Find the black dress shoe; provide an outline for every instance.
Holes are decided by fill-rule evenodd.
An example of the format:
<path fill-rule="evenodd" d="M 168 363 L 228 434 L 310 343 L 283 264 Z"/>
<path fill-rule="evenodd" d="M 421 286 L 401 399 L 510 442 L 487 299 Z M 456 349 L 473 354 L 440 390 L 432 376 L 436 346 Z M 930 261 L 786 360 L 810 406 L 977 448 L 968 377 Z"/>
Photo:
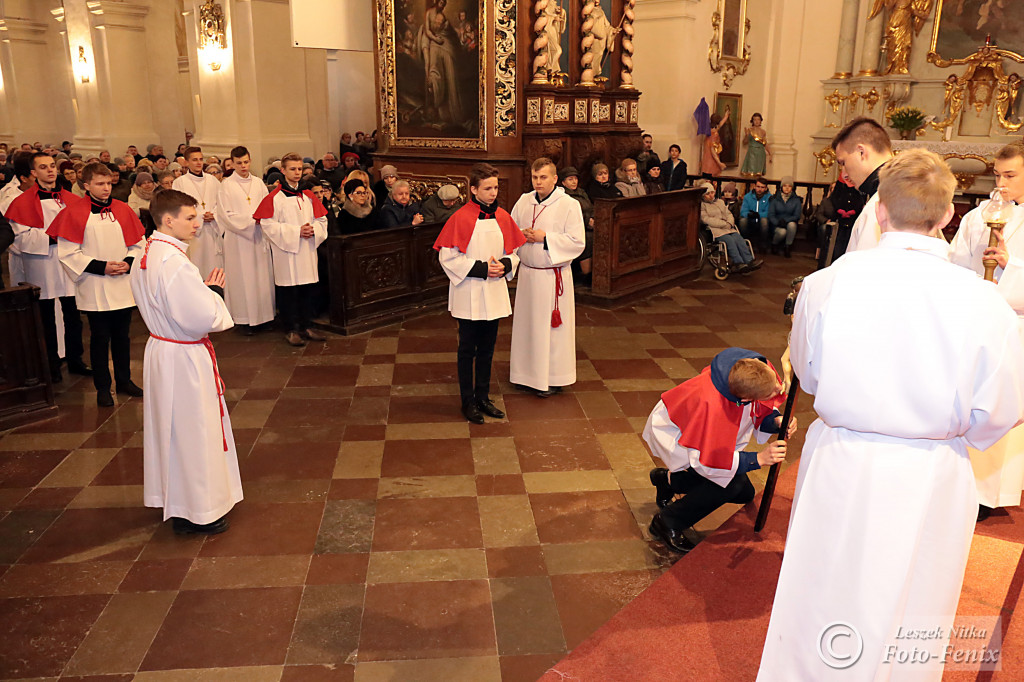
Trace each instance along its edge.
<path fill-rule="evenodd" d="M 111 394 L 109 391 L 97 391 L 97 405 L 101 407 L 113 407 L 115 403 Z"/>
<path fill-rule="evenodd" d="M 85 365 L 83 361 L 78 358 L 67 360 L 67 369 L 69 373 L 84 376 L 92 376 L 92 369 Z"/>
<path fill-rule="evenodd" d="M 249 337 L 256 335 L 257 329 L 253 325 L 239 325 L 243 335 Z"/>
<path fill-rule="evenodd" d="M 785 258 L 791 258 L 791 249 L 789 245 L 787 245 L 783 247 L 783 254 Z"/>
<path fill-rule="evenodd" d="M 60 383 L 64 380 L 61 372 L 59 368 L 51 370 L 51 381 L 55 384 Z"/>
<path fill-rule="evenodd" d="M 983 505 L 979 505 L 979 509 L 977 517 L 977 522 L 981 522 L 989 518 L 994 510 L 993 508 Z"/>
<path fill-rule="evenodd" d="M 196 524 L 184 518 L 172 517 L 172 523 L 173 531 L 177 534 L 197 534 L 212 535 L 225 532 L 229 527 L 229 523 L 225 516 L 209 524 Z"/>
<path fill-rule="evenodd" d="M 484 424 L 485 422 L 483 415 L 477 405 L 475 401 L 471 401 L 464 404 L 462 408 L 462 412 L 467 421 L 476 424 Z"/>
<path fill-rule="evenodd" d="M 493 418 L 500 419 L 505 418 L 505 413 L 496 406 L 493 403 L 490 399 L 479 399 L 476 403 L 477 408 L 484 414 Z"/>
<path fill-rule="evenodd" d="M 116 391 L 118 394 L 127 395 L 133 397 L 143 397 L 143 390 L 131 381 L 126 384 L 116 386 Z"/>
<path fill-rule="evenodd" d="M 684 537 L 682 533 L 666 526 L 660 514 L 655 514 L 649 527 L 649 531 L 653 537 L 661 541 L 669 550 L 682 554 L 686 554 L 696 546 Z"/>
<path fill-rule="evenodd" d="M 669 471 L 665 468 L 655 468 L 650 471 L 649 476 L 651 482 L 656 488 L 656 503 L 658 507 L 662 509 L 668 506 L 673 501 L 674 495 L 669 482 Z"/>

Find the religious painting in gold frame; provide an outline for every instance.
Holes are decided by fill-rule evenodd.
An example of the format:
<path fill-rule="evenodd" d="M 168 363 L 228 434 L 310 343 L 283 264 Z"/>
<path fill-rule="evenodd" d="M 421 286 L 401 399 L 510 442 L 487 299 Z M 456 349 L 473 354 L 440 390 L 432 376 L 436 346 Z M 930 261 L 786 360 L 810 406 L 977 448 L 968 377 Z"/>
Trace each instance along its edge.
<path fill-rule="evenodd" d="M 954 64 L 962 64 L 991 38 L 992 45 L 1000 47 L 998 52 L 1018 62 L 1024 60 L 1020 52 L 1024 42 L 1024 13 L 1017 2 L 1001 3 L 994 0 L 936 0 L 935 16 L 929 52 L 928 61 L 944 67 Z"/>
<path fill-rule="evenodd" d="M 718 157 L 728 168 L 739 165 L 740 149 L 740 140 L 738 131 L 742 131 L 745 123 L 742 119 L 742 95 L 716 91 L 714 108 L 712 114 L 724 118 L 728 111 L 729 115 L 727 122 L 719 130 L 720 143 L 722 147 Z"/>
<path fill-rule="evenodd" d="M 378 67 L 381 91 L 382 133 L 389 138 L 390 146 L 456 149 L 482 149 L 486 147 L 485 90 L 486 28 L 491 0 L 377 0 Z"/>
<path fill-rule="evenodd" d="M 728 90 L 736 76 L 746 74 L 751 58 L 751 49 L 747 41 L 751 23 L 748 15 L 747 0 L 717 0 L 717 8 L 712 15 L 712 26 L 713 32 L 708 52 L 708 58 L 712 73 L 722 73 L 723 83 Z"/>

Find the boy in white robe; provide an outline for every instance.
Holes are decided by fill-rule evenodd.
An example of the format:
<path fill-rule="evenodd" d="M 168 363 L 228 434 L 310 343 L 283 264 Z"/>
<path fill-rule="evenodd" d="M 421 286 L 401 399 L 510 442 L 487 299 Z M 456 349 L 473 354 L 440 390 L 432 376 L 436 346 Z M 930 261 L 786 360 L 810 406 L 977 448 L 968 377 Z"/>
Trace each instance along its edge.
<path fill-rule="evenodd" d="M 31 174 L 36 182 L 12 201 L 5 212 L 15 234 L 15 241 L 12 249 L 20 255 L 24 281 L 40 288 L 40 308 L 44 337 L 52 378 L 55 383 L 62 381 L 60 352 L 57 335 L 56 305 L 59 300 L 64 332 L 64 352 L 69 372 L 88 376 L 92 372 L 81 360 L 84 350 L 82 339 L 83 324 L 75 300 L 75 285 L 60 263 L 55 239 L 45 233 L 58 214 L 68 206 L 79 201 L 78 197 L 56 185 L 57 169 L 53 158 L 40 151 L 30 156 Z"/>
<path fill-rule="evenodd" d="M 125 203 L 111 198 L 113 174 L 104 163 L 91 163 L 82 170 L 83 184 L 86 190 L 85 200 L 77 202 L 58 214 L 48 230 L 49 235 L 57 239 L 60 262 L 75 282 L 77 308 L 87 313 L 90 330 L 90 356 L 98 406 L 113 407 L 109 361 L 112 355 L 117 394 L 143 398 L 143 392 L 131 379 L 130 354 L 130 323 L 135 305 L 128 276 L 133 260 L 142 253 L 145 241 L 145 229 L 135 212 Z"/>
<path fill-rule="evenodd" d="M 506 415 L 489 399 L 491 367 L 500 319 L 512 313 L 506 280 L 514 276 L 519 260 L 516 252 L 525 242 L 525 238 L 508 213 L 497 205 L 499 171 L 487 163 L 474 165 L 470 173 L 470 201 L 449 218 L 434 244 L 442 267 L 450 280 L 448 309 L 459 324 L 458 371 L 463 414 L 471 423 L 484 424 L 483 414 L 500 419 Z"/>
<path fill-rule="evenodd" d="M 867 198 L 867 202 L 854 224 L 846 253 L 868 249 L 877 245 L 881 233 L 876 213 L 879 172 L 882 166 L 893 157 L 890 139 L 885 129 L 876 120 L 866 117 L 859 117 L 849 122 L 834 138 L 831 144 L 840 169 L 844 169 L 860 193 Z"/>
<path fill-rule="evenodd" d="M 261 180 L 250 173 L 250 154 L 244 146 L 237 146 L 230 151 L 234 170 L 220 185 L 215 215 L 217 224 L 225 229 L 223 238 L 226 304 L 237 326 L 244 326 L 246 335 L 254 334 L 257 326 L 274 320 L 274 282 L 269 241 L 264 238 L 262 228 L 251 216 L 269 192 Z"/>
<path fill-rule="evenodd" d="M 187 164 L 187 172 L 174 179 L 172 188 L 192 196 L 198 204 L 202 225 L 196 238 L 189 245 L 188 254 L 201 273 L 207 273 L 216 268 L 224 268 L 223 239 L 223 227 L 219 225 L 216 218 L 217 204 L 221 184 L 214 176 L 204 172 L 204 156 L 201 148 L 189 146 L 183 151 Z"/>
<path fill-rule="evenodd" d="M 6 215 L 10 204 L 19 196 L 35 184 L 30 165 L 31 155 L 20 151 L 13 154 L 12 164 L 14 169 L 14 177 L 0 191 L 0 214 Z M 24 268 L 20 252 L 13 241 L 8 252 L 8 266 L 12 287 L 24 281 Z M 12 239 L 14 233 L 12 228 Z"/>
<path fill-rule="evenodd" d="M 984 202 L 965 216 L 950 246 L 950 262 L 969 269 L 980 275 L 984 274 L 983 259 L 993 257 L 998 263 L 995 273 L 996 289 L 1017 313 L 1024 339 L 1024 205 L 1024 148 L 1024 144 L 1016 142 L 1002 148 L 996 155 L 994 171 L 997 178 L 997 186 L 1003 189 L 1005 198 L 1017 203 L 996 247 L 988 247 L 990 230 L 985 223 L 983 212 L 988 202 Z M 994 507 L 1019 506 L 1024 485 L 1024 426 L 1019 426 L 990 448 L 982 452 L 971 450 L 971 461 L 978 487 L 979 521 L 988 517 Z"/>
<path fill-rule="evenodd" d="M 136 303 L 150 331 L 144 359 L 144 505 L 162 508 L 164 521 L 171 517 L 176 534 L 216 534 L 228 529 L 227 512 L 243 498 L 236 452 L 221 379 L 209 333 L 229 329 L 233 322 L 222 297 L 224 271 L 214 268 L 205 281 L 186 254 L 188 243 L 200 228 L 201 218 L 193 198 L 176 190 L 166 190 L 155 195 L 149 207 L 157 229 L 148 241 L 143 257 L 132 267 L 131 284 Z"/>
<path fill-rule="evenodd" d="M 523 231 L 527 241 L 518 251 L 520 261 L 512 335 L 510 381 L 519 387 L 541 397 L 549 397 L 576 381 L 574 290 L 570 264 L 585 250 L 585 231 L 580 204 L 557 186 L 557 170 L 551 159 L 539 158 L 532 164 L 531 174 L 534 191 L 520 196 L 511 213 L 513 220 Z"/>
<path fill-rule="evenodd" d="M 327 211 L 321 202 L 308 190 L 299 190 L 303 167 L 302 157 L 295 153 L 283 155 L 281 162 L 285 180 L 264 198 L 252 215 L 271 244 L 275 283 L 279 288 L 279 303 L 286 328 L 286 341 L 292 346 L 304 346 L 307 340 L 324 341 L 327 337 L 312 328 L 314 298 L 316 294 L 315 285 L 319 280 L 317 247 L 327 238 Z"/>
<path fill-rule="evenodd" d="M 899 629 L 949 632 L 955 616 L 977 513 L 976 489 L 966 447 L 987 448 L 1003 436 L 1024 416 L 1024 356 L 1015 313 L 989 284 L 947 261 L 947 244 L 936 236 L 951 218 L 955 180 L 940 156 L 917 148 L 903 152 L 880 171 L 878 219 L 883 233 L 878 247 L 845 255 L 830 266 L 805 278 L 797 300 L 791 339 L 792 365 L 820 418 L 807 430 L 781 572 L 758 677 L 761 682 L 803 680 L 941 679 L 945 637 L 899 641 Z M 892 653 L 912 644 L 931 658 L 924 664 Z M 838 635 L 828 630 L 838 623 L 846 624 Z"/>

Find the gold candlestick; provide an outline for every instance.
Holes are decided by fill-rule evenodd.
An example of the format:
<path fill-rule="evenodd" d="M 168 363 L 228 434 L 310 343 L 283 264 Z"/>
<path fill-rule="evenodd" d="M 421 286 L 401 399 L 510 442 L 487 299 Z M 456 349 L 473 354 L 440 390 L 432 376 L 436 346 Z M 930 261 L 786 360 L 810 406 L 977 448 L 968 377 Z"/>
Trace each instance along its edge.
<path fill-rule="evenodd" d="M 1007 222 L 993 221 L 987 221 L 986 224 L 990 229 L 988 246 L 991 248 L 998 246 L 999 239 Z M 998 261 L 993 258 L 983 258 L 984 274 L 985 281 L 994 281 L 995 270 L 998 265 Z"/>

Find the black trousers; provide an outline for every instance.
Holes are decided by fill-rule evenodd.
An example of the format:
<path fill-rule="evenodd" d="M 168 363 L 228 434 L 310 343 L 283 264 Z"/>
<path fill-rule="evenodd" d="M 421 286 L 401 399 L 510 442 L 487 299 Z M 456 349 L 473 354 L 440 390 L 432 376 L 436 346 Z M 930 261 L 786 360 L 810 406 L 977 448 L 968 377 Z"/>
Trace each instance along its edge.
<path fill-rule="evenodd" d="M 726 487 L 722 487 L 690 469 L 675 471 L 670 473 L 670 484 L 674 494 L 684 496 L 671 504 L 660 513 L 665 523 L 669 528 L 681 531 L 695 524 L 726 503 L 746 504 L 754 499 L 755 490 L 746 472 L 738 472 Z"/>
<path fill-rule="evenodd" d="M 312 283 L 294 286 L 278 286 L 278 303 L 286 332 L 296 331 L 303 332 L 311 327 L 314 313 L 314 305 L 317 283 Z"/>
<path fill-rule="evenodd" d="M 458 319 L 459 329 L 459 341 L 457 355 L 458 374 L 461 398 L 464 405 L 475 399 L 480 400 L 488 399 L 492 362 L 499 324 L 499 320 L 482 321 Z"/>
<path fill-rule="evenodd" d="M 64 327 L 65 357 L 68 361 L 82 358 L 84 351 L 82 337 L 83 327 L 80 313 L 74 296 L 60 297 Z M 61 361 L 58 351 L 58 345 L 56 332 L 55 299 L 40 299 L 39 303 L 45 343 L 50 367 L 52 372 L 59 371 Z"/>
<path fill-rule="evenodd" d="M 92 368 L 94 385 L 98 392 L 109 392 L 111 388 L 111 377 L 109 369 L 108 354 L 113 357 L 114 375 L 117 386 L 124 386 L 131 381 L 130 362 L 130 326 L 133 308 L 111 311 L 86 311 L 90 329 L 90 357 Z"/>

